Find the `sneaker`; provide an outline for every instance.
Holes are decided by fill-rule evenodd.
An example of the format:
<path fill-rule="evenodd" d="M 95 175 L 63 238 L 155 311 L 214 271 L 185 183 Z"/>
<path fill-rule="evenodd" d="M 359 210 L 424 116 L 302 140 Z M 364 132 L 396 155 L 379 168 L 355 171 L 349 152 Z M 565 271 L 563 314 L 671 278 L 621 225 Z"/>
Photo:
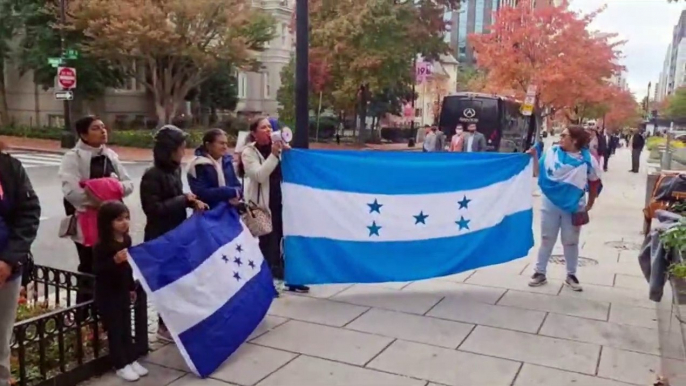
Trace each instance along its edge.
<path fill-rule="evenodd" d="M 288 291 L 292 292 L 301 293 L 309 293 L 310 289 L 308 286 L 300 285 L 287 285 L 287 287 Z"/>
<path fill-rule="evenodd" d="M 166 343 L 172 343 L 174 342 L 173 338 L 170 333 L 167 329 L 160 328 L 159 327 L 156 335 L 158 339 Z"/>
<path fill-rule="evenodd" d="M 136 361 L 135 361 L 129 365 L 133 370 L 135 373 L 141 377 L 143 377 L 149 374 L 149 371 L 138 362 Z"/>
<path fill-rule="evenodd" d="M 126 381 L 130 382 L 134 382 L 140 380 L 140 376 L 135 372 L 131 366 L 132 365 L 128 365 L 123 368 L 116 371 L 116 375 L 120 378 Z"/>
<path fill-rule="evenodd" d="M 567 285 L 573 291 L 579 292 L 583 290 L 582 286 L 579 283 L 579 281 L 575 275 L 568 275 L 565 281 L 565 285 Z"/>
<path fill-rule="evenodd" d="M 528 284 L 530 287 L 534 287 L 543 286 L 541 285 L 547 284 L 547 279 L 545 274 L 539 273 L 534 273 L 531 279 Z"/>

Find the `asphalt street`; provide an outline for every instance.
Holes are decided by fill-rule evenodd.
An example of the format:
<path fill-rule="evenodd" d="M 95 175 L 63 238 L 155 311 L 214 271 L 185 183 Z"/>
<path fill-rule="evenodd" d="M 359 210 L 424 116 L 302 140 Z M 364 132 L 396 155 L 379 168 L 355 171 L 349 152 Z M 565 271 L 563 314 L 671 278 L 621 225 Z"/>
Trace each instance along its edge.
<path fill-rule="evenodd" d="M 57 268 L 75 271 L 78 265 L 78 259 L 74 245 L 70 240 L 59 238 L 58 233 L 59 225 L 65 214 L 61 189 L 61 183 L 57 175 L 61 156 L 42 153 L 12 153 L 15 157 L 21 160 L 25 167 L 40 201 L 42 210 L 40 227 L 37 238 L 32 248 L 36 263 Z M 124 200 L 131 211 L 132 222 L 131 226 L 134 243 L 142 242 L 145 217 L 140 206 L 140 198 L 138 190 Z M 149 163 L 126 163 L 125 167 L 133 180 L 137 189 L 143 174 L 150 165 Z M 184 178 L 184 184 L 187 184 Z"/>

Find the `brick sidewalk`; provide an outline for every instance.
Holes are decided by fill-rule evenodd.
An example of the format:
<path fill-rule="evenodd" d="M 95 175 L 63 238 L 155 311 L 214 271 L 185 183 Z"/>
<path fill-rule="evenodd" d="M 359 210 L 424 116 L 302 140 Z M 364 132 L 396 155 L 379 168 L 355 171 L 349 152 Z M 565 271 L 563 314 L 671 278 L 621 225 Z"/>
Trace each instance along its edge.
<path fill-rule="evenodd" d="M 55 140 L 38 139 L 21 137 L 0 136 L 0 142 L 6 143 L 11 149 L 16 150 L 32 151 L 54 153 L 63 153 L 67 150 L 60 148 L 60 142 Z M 406 144 L 402 143 L 396 144 L 385 144 L 349 145 L 347 144 L 337 145 L 333 143 L 311 143 L 309 148 L 316 149 L 345 150 L 374 150 L 391 151 L 412 150 L 417 151 L 422 149 L 420 145 L 410 149 Z M 151 149 L 114 146 L 110 146 L 120 157 L 124 161 L 148 162 L 152 161 L 152 153 Z M 187 149 L 185 157 L 189 158 L 193 156 L 194 149 Z"/>
<path fill-rule="evenodd" d="M 660 358 L 665 354 L 659 338 L 656 304 L 648 300 L 648 288 L 636 260 L 639 247 L 646 174 L 628 174 L 630 153 L 622 148 L 610 161 L 610 171 L 604 175 L 605 190 L 593 210 L 591 222 L 582 232 L 581 259 L 578 275 L 585 289 L 578 294 L 562 286 L 566 268 L 558 260 L 549 265 L 549 285 L 535 288 L 526 286 L 538 248 L 532 248 L 529 256 L 509 263 L 436 279 L 407 283 L 386 283 L 375 285 L 336 285 L 314 286 L 310 295 L 286 294 L 274 302 L 267 317 L 250 338 L 210 379 L 200 380 L 189 372 L 175 346 L 152 342 L 153 351 L 144 359 L 152 374 L 137 384 L 144 386 L 369 386 L 373 385 L 402 386 L 613 386 L 652 385 L 666 360 L 683 375 L 686 369 L 683 358 Z M 125 386 L 112 374 L 87 382 L 91 386 Z M 541 199 L 535 195 L 535 232 L 537 243 L 540 238 L 538 211 Z M 669 305 L 671 295 L 668 288 L 661 306 Z M 672 386 L 682 385 L 672 376 Z M 559 244 L 554 253 L 561 254 Z"/>

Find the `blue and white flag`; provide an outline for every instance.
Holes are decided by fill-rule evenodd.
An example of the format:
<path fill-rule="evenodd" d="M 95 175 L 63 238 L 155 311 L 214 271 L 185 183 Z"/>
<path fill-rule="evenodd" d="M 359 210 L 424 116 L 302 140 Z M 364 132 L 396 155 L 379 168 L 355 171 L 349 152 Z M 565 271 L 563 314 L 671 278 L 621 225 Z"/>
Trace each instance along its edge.
<path fill-rule="evenodd" d="M 531 157 L 526 154 L 381 152 L 292 150 L 285 153 L 283 161 L 283 193 L 286 281 L 295 284 L 363 283 L 417 280 L 453 274 L 485 266 L 502 263 L 525 256 L 533 245 L 532 220 L 532 195 L 533 181 Z"/>
<path fill-rule="evenodd" d="M 221 205 L 209 212 L 194 215 L 175 229 L 156 239 L 129 249 L 131 266 L 168 328 L 189 368 L 197 375 L 206 377 L 213 373 L 249 336 L 263 319 L 276 293 L 270 271 L 259 249 L 258 241 L 241 222 L 235 210 L 226 205 Z"/>
<path fill-rule="evenodd" d="M 557 207 L 569 213 L 576 213 L 585 206 L 585 194 L 588 190 L 589 182 L 600 180 L 600 173 L 597 161 L 593 158 L 588 149 L 582 149 L 578 154 L 571 154 L 565 151 L 558 145 L 554 145 L 543 154 L 539 161 L 540 169 L 538 183 L 544 196 Z"/>

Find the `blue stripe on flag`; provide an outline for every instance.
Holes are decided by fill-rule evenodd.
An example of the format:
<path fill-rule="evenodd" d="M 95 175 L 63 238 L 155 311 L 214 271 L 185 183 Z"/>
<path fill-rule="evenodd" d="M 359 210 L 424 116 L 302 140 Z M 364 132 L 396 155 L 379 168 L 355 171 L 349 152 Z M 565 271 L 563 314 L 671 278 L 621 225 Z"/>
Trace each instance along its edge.
<path fill-rule="evenodd" d="M 202 214 L 212 221 L 197 221 L 187 220 L 171 232 L 151 241 L 137 246 L 132 249 L 137 256 L 136 262 L 141 273 L 146 278 L 150 291 L 156 291 L 192 272 L 214 253 L 221 246 L 226 242 L 235 238 L 243 231 L 237 212 L 233 209 L 229 210 L 227 221 L 216 221 L 226 215 L 226 209 L 216 209 Z M 169 251 L 165 254 L 155 253 L 160 250 Z M 194 216 L 200 216 L 201 214 L 194 214 Z"/>
<path fill-rule="evenodd" d="M 506 217 L 496 226 L 460 236 L 423 240 L 396 242 L 366 242 L 337 240 L 296 236 L 286 236 L 285 241 L 287 254 L 286 281 L 290 283 L 305 284 L 350 283 L 367 283 L 418 280 L 454 274 L 486 266 L 503 263 L 526 256 L 534 243 L 532 228 L 533 210 L 525 210 Z"/>
<path fill-rule="evenodd" d="M 199 375 L 204 378 L 210 375 L 246 340 L 263 319 L 267 312 L 275 295 L 271 274 L 265 259 L 259 273 L 243 286 L 240 291 L 209 317 L 179 335 L 182 344 L 193 363 Z"/>
<path fill-rule="evenodd" d="M 284 182 L 292 183 L 322 189 L 361 193 L 390 194 L 432 194 L 476 189 L 506 180 L 522 171 L 531 160 L 530 155 L 519 153 L 506 154 L 498 153 L 455 153 L 443 152 L 429 153 L 407 152 L 376 152 L 309 150 L 294 149 L 284 153 L 283 168 Z"/>

